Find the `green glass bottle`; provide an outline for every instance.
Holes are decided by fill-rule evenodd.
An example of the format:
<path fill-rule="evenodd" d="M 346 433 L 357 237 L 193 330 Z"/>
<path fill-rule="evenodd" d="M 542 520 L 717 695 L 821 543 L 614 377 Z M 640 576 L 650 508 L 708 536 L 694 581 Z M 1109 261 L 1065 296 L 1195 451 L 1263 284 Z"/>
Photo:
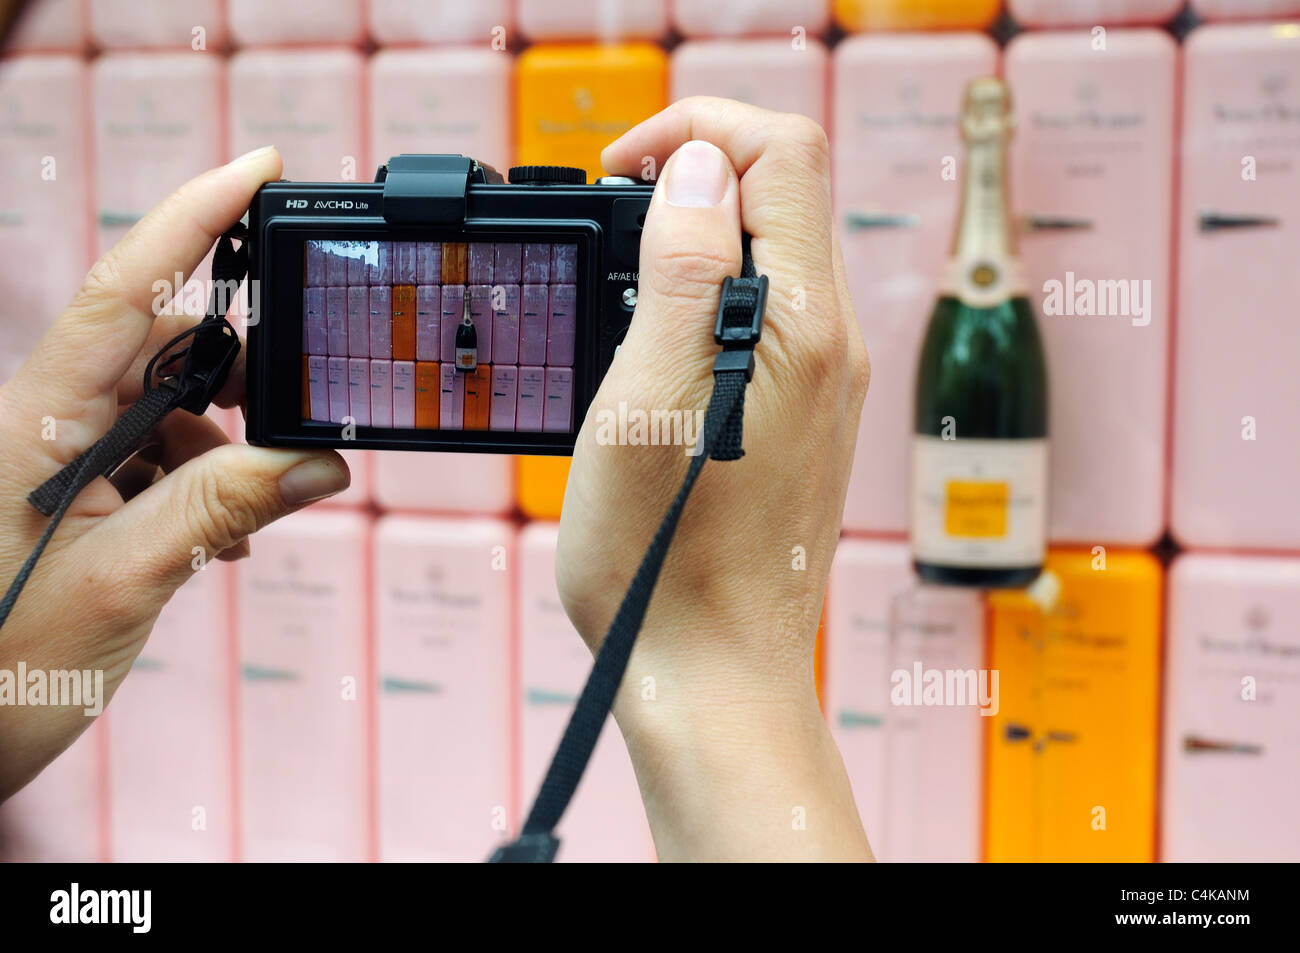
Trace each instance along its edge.
<path fill-rule="evenodd" d="M 967 86 L 961 121 L 966 157 L 961 212 L 948 268 L 923 341 L 917 376 L 911 482 L 911 543 L 915 569 L 925 582 L 988 587 L 1024 587 L 1038 576 L 1045 558 L 1047 521 L 1047 375 L 1039 331 L 1015 249 L 1006 187 L 1007 147 L 1012 125 L 1009 89 L 997 78 L 979 78 Z"/>

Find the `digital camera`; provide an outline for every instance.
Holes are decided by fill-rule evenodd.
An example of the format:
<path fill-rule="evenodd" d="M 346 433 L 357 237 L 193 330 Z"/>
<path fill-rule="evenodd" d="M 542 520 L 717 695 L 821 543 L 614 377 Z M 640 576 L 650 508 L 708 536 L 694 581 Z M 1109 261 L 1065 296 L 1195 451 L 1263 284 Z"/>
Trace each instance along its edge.
<path fill-rule="evenodd" d="M 374 183 L 270 183 L 259 189 L 249 210 L 250 325 L 247 332 L 247 442 L 263 446 L 570 454 L 585 413 L 629 326 L 636 300 L 640 235 L 653 187 L 626 177 L 605 177 L 588 186 L 584 170 L 554 165 L 510 168 L 507 183 L 493 168 L 459 155 L 399 155 L 380 168 Z"/>

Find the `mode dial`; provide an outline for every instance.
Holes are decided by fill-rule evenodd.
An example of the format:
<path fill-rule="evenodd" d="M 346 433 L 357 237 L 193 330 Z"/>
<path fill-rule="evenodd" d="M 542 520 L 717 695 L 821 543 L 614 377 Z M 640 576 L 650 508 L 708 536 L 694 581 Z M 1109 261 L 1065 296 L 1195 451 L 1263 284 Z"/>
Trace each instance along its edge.
<path fill-rule="evenodd" d="M 556 184 L 582 185 L 586 183 L 586 171 L 580 168 L 559 166 L 533 165 L 513 167 L 508 170 L 508 181 L 512 184 L 545 185 Z"/>

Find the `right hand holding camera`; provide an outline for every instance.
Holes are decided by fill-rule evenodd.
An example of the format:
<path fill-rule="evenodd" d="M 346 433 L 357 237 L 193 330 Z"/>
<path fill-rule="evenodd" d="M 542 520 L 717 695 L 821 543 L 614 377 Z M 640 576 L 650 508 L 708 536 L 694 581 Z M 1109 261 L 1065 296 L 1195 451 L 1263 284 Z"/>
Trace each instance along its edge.
<path fill-rule="evenodd" d="M 770 282 L 765 322 L 744 414 L 744 459 L 706 465 L 675 536 L 614 710 L 634 760 L 661 859 L 836 858 L 870 856 L 843 768 L 818 707 L 813 680 L 814 643 L 832 556 L 835 550 L 869 364 L 848 293 L 832 219 L 827 136 L 813 121 L 720 99 L 691 97 L 636 126 L 603 152 L 608 173 L 637 176 L 652 162 L 662 170 L 642 234 L 638 303 L 630 329 L 594 400 L 577 443 L 561 521 L 557 576 L 566 611 L 588 644 L 596 650 L 688 464 L 682 446 L 608 446 L 596 422 L 603 412 L 705 409 L 713 384 L 713 325 L 722 279 L 740 274 L 742 228 L 751 235 L 755 266 Z M 801 808 L 812 817 L 805 830 L 792 830 L 791 811 Z"/>

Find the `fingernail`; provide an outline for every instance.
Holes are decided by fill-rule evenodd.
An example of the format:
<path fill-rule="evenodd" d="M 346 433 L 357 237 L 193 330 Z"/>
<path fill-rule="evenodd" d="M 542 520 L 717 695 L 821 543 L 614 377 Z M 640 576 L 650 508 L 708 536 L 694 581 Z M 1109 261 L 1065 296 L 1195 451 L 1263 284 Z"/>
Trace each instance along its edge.
<path fill-rule="evenodd" d="M 229 164 L 234 165 L 261 156 L 270 152 L 275 148 L 273 145 L 266 145 L 248 152 L 232 160 Z"/>
<path fill-rule="evenodd" d="M 728 179 L 725 156 L 718 148 L 704 141 L 692 140 L 681 146 L 676 152 L 666 173 L 667 178 L 666 197 L 669 204 L 684 207 L 712 207 L 719 204 L 726 190 Z"/>
<path fill-rule="evenodd" d="M 331 496 L 347 488 L 350 482 L 350 475 L 330 459 L 314 459 L 296 465 L 280 477 L 279 486 L 283 502 L 290 506 L 298 506 Z"/>

